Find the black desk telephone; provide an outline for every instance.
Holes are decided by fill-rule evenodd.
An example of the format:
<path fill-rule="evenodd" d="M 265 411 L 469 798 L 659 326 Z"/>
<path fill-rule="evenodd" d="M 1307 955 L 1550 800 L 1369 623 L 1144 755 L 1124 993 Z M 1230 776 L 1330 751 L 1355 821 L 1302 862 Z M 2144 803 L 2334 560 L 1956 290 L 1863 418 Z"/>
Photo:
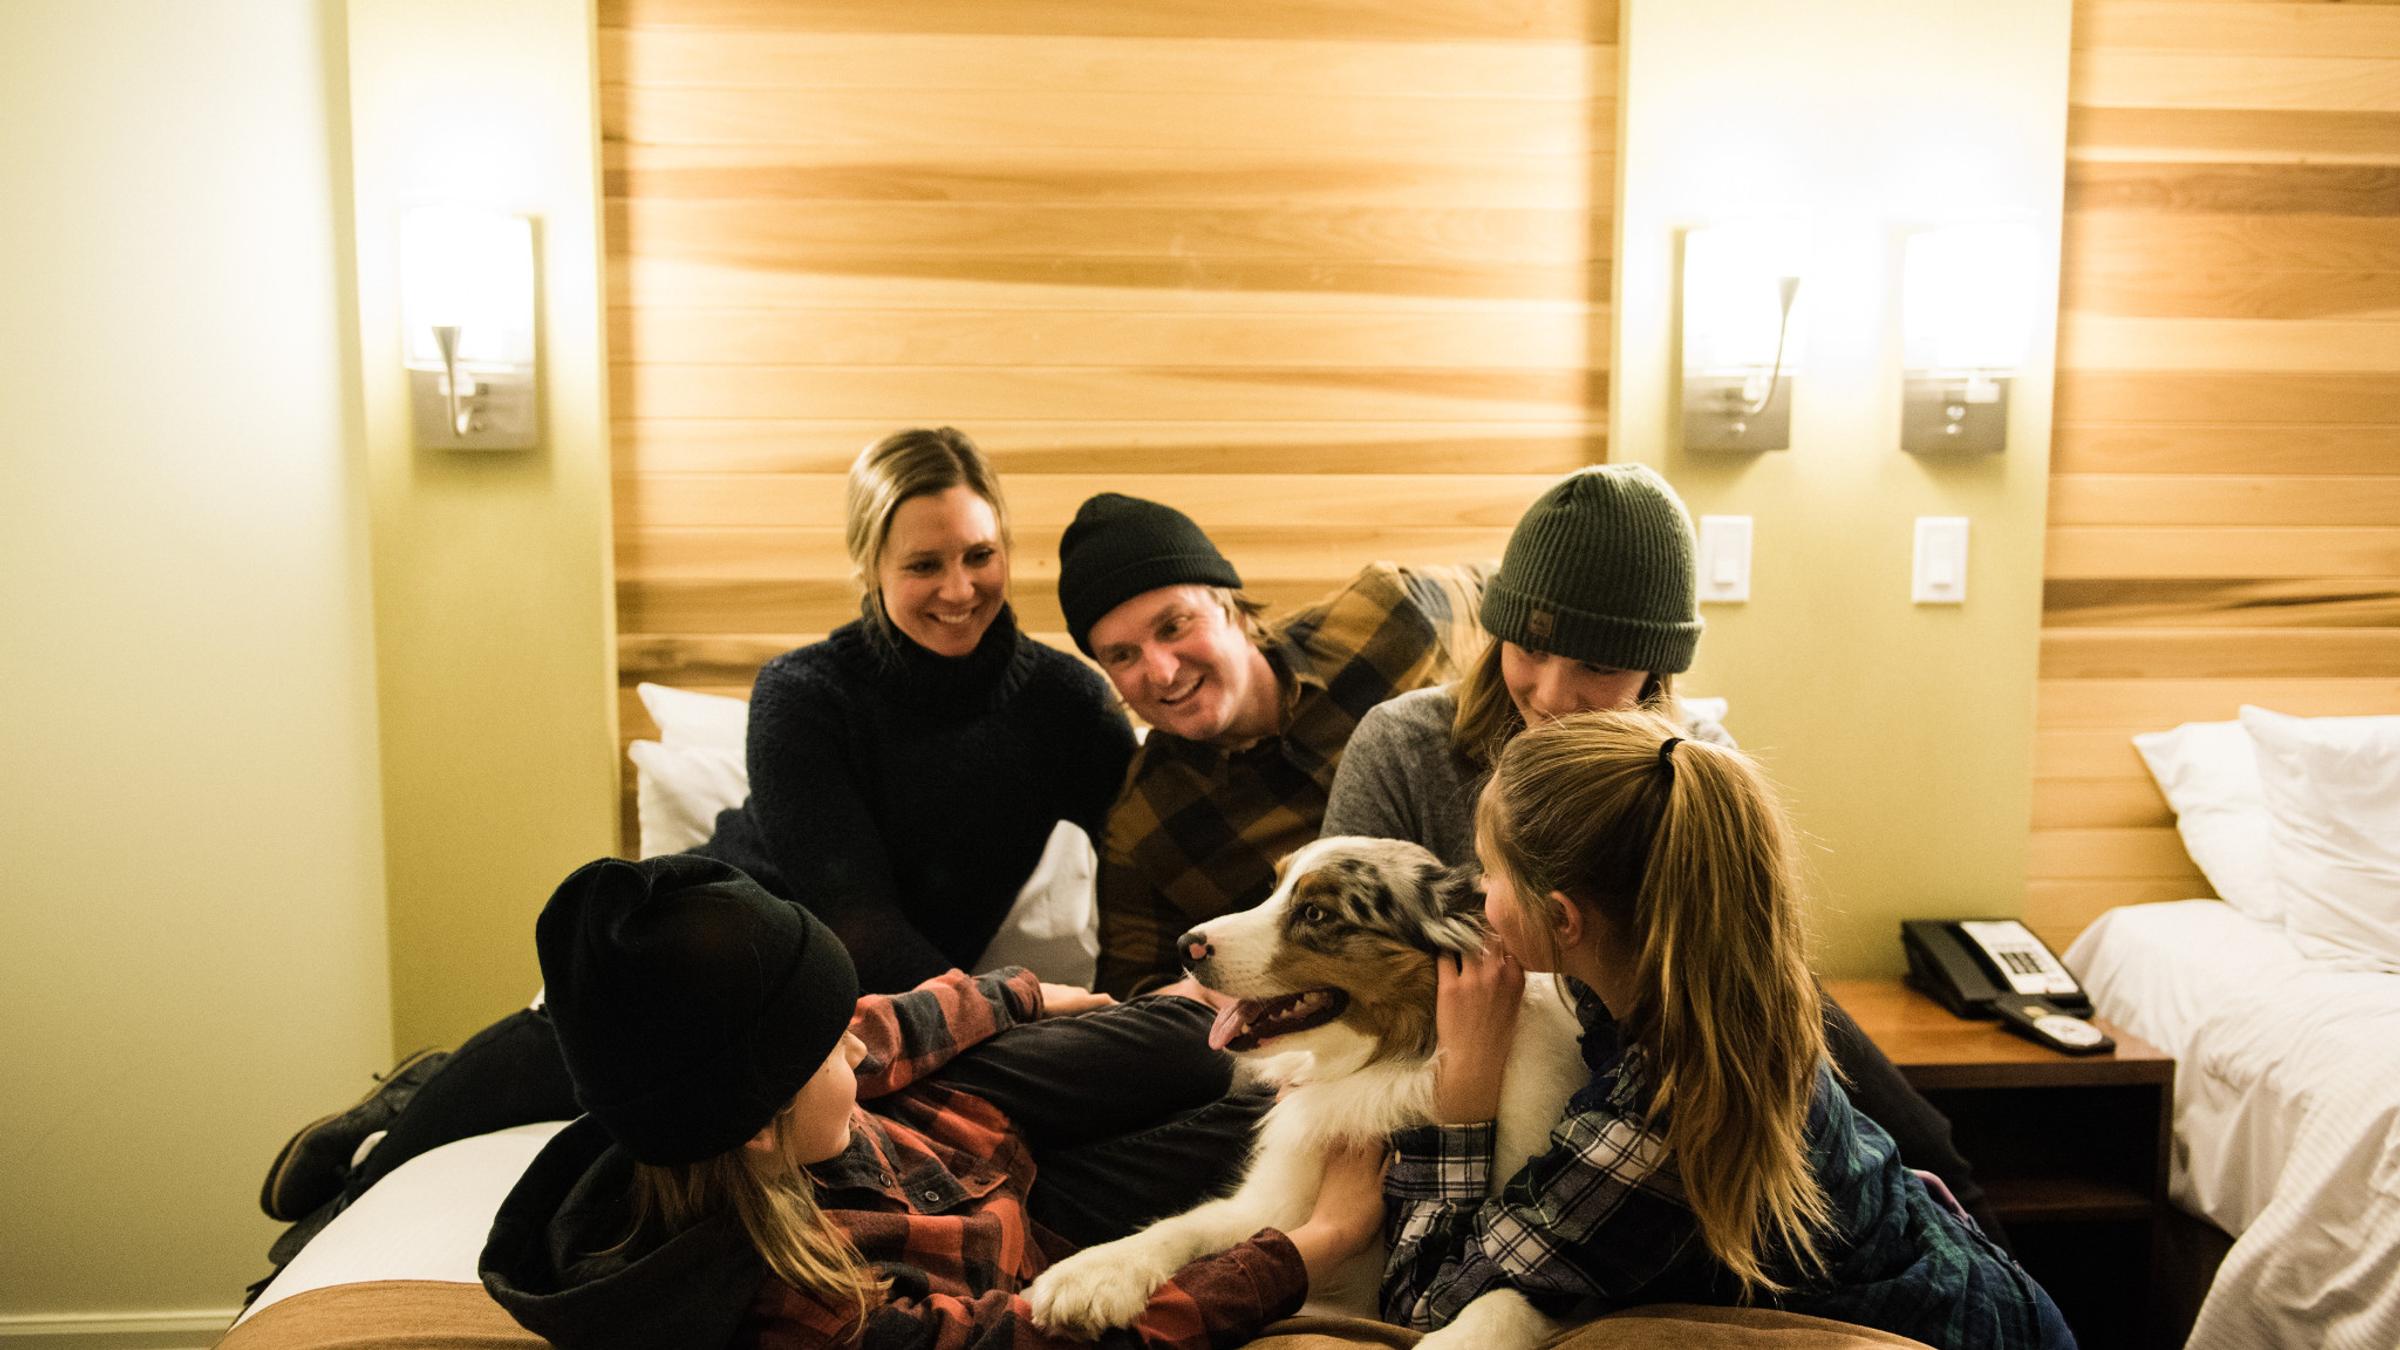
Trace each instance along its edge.
<path fill-rule="evenodd" d="M 2046 946 L 2015 920 L 1914 921 L 1902 922 L 1902 940 L 1909 964 L 1907 983 L 1937 1000 L 1953 1014 L 1968 1018 L 1997 1017 L 2012 1031 L 2066 1054 L 2089 1054 L 2114 1049 L 2115 1042 L 2084 1019 L 2093 1011 L 2090 999 Z"/>

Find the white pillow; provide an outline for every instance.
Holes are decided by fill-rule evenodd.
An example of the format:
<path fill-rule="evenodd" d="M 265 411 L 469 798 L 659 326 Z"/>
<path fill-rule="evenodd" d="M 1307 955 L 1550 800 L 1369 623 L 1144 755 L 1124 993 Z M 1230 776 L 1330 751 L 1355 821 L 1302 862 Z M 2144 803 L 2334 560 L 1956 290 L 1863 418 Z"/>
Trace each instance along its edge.
<path fill-rule="evenodd" d="M 2186 851 L 2208 880 L 2216 895 L 2249 917 L 2271 923 L 2282 920 L 2283 903 L 2271 848 L 2269 819 L 2251 739 L 2239 721 L 2185 723 L 2171 730 L 2134 736 L 2133 741 L 2175 815 Z"/>
<path fill-rule="evenodd" d="M 645 858 L 687 850 L 712 837 L 718 812 L 741 803 L 748 795 L 746 760 L 738 744 L 733 748 L 635 740 L 627 751 L 636 769 L 637 811 L 640 856 Z"/>
<path fill-rule="evenodd" d="M 665 745 L 728 748 L 739 754 L 745 749 L 748 704 L 746 700 L 646 683 L 637 684 L 637 694 L 661 733 L 661 740 Z"/>
<path fill-rule="evenodd" d="M 2306 954 L 2354 968 L 2400 973 L 2400 716 L 2296 718 L 2245 705 L 2239 715 L 2255 746 L 2260 781 L 2271 822 L 2287 932 Z"/>
<path fill-rule="evenodd" d="M 1682 720 L 1687 724 L 1696 719 L 1703 719 L 1723 725 L 1729 709 L 1729 700 L 1721 697 L 1685 697 L 1678 695 L 1675 700 Z"/>
<path fill-rule="evenodd" d="M 1096 853 L 1084 829 L 1063 819 L 1056 824 L 1042 856 L 994 937 L 974 966 L 977 972 L 1015 964 L 1034 970 L 1047 982 L 1089 987 L 1095 974 L 1098 939 L 1096 900 Z"/>

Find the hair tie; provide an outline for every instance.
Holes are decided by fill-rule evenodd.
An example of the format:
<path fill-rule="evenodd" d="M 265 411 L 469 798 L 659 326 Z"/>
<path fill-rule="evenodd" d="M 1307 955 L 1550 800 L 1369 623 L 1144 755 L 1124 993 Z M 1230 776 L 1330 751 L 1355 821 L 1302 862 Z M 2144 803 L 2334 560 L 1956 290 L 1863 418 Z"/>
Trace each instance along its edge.
<path fill-rule="evenodd" d="M 1671 783 L 1674 773 L 1672 754 L 1674 747 L 1682 742 L 1684 738 L 1678 737 L 1669 737 L 1662 744 L 1658 753 L 1658 764 L 1662 773 Z"/>

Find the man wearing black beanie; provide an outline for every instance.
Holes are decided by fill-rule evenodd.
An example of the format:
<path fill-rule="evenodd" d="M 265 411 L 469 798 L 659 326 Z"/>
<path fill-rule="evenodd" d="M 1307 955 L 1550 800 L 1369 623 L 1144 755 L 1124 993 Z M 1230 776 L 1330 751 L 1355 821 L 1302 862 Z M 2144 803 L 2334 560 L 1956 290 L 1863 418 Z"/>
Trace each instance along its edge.
<path fill-rule="evenodd" d="M 1370 565 L 1332 595 L 1268 623 L 1262 606 L 1242 593 L 1239 573 L 1194 520 L 1162 503 L 1107 492 L 1085 501 L 1062 538 L 1059 595 L 1069 633 L 1151 731 L 1135 759 L 1100 842 L 1098 987 L 1121 997 L 1165 985 L 1180 973 L 1173 940 L 1197 922 L 1253 905 L 1272 889 L 1276 861 L 1316 836 L 1343 747 L 1367 710 L 1395 695 L 1456 678 L 1483 642 L 1475 614 L 1490 567 Z"/>

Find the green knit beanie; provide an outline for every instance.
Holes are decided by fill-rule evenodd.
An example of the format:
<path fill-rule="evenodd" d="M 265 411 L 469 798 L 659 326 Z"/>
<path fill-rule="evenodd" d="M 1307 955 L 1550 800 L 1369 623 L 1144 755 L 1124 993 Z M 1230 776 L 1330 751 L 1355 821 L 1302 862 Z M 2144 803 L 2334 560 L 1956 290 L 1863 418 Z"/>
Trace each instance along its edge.
<path fill-rule="evenodd" d="M 1644 465 L 1595 466 L 1568 475 L 1534 502 L 1512 532 L 1500 569 L 1483 595 L 1480 623 L 1494 638 L 1594 665 L 1669 674 L 1689 669 L 1703 624 L 1697 614 L 1693 527 L 1684 506 L 1664 479 Z"/>

